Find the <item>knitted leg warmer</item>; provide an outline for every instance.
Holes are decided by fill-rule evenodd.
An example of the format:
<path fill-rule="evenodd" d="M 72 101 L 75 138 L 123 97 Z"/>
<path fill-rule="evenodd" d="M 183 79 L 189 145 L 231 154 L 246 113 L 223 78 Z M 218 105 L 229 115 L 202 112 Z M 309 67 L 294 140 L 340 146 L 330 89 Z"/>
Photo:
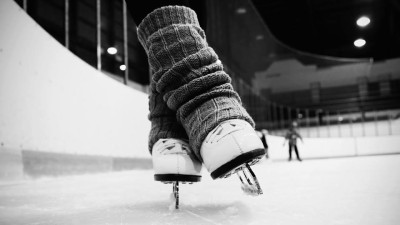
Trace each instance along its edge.
<path fill-rule="evenodd" d="M 155 90 L 155 82 L 151 81 L 150 83 L 149 106 L 149 110 L 150 112 L 148 117 L 151 122 L 151 128 L 149 136 L 149 150 L 152 154 L 152 148 L 155 143 L 160 139 L 167 138 L 173 138 L 183 140 L 188 142 L 188 137 L 184 129 L 181 124 L 177 122 L 176 116 L 176 112 L 168 108 L 166 104 L 163 100 L 162 95 Z"/>
<path fill-rule="evenodd" d="M 139 40 L 147 52 L 150 67 L 154 73 L 152 79 L 154 83 L 156 92 L 160 94 L 170 110 L 176 112 L 176 119 L 184 128 L 189 138 L 189 143 L 196 156 L 201 160 L 200 150 L 202 143 L 208 134 L 212 130 L 222 122 L 231 119 L 242 119 L 254 126 L 253 120 L 242 106 L 240 98 L 233 89 L 229 75 L 224 72 L 223 67 L 217 55 L 212 48 L 208 46 L 205 34 L 199 25 L 196 13 L 189 8 L 182 6 L 167 6 L 158 9 L 147 15 L 138 27 L 138 34 Z M 153 101 L 150 105 L 159 103 Z"/>

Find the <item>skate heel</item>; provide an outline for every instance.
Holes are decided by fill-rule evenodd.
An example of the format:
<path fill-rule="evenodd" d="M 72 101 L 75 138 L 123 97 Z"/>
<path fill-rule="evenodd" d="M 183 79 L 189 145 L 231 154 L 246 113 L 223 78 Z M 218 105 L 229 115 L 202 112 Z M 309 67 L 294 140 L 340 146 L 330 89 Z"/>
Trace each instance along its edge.
<path fill-rule="evenodd" d="M 200 182 L 201 180 L 201 175 L 194 175 L 176 174 L 155 174 L 154 176 L 154 180 L 166 183 L 170 182 L 171 183 L 176 181 L 177 182 L 182 182 L 184 183 L 189 182 L 187 183 Z"/>
<path fill-rule="evenodd" d="M 265 150 L 263 149 L 257 149 L 240 155 L 228 162 L 221 166 L 210 174 L 213 179 L 223 178 L 226 178 L 230 176 L 240 170 L 246 165 L 250 165 L 251 166 L 257 164 L 265 154 Z"/>
<path fill-rule="evenodd" d="M 260 139 L 251 125 L 245 121 L 237 119 L 231 119 L 223 122 L 211 131 L 203 142 L 200 151 L 204 164 L 213 179 L 217 179 L 229 177 L 232 174 L 237 172 L 237 170 L 246 164 L 253 165 L 260 161 L 265 155 L 265 150 Z"/>

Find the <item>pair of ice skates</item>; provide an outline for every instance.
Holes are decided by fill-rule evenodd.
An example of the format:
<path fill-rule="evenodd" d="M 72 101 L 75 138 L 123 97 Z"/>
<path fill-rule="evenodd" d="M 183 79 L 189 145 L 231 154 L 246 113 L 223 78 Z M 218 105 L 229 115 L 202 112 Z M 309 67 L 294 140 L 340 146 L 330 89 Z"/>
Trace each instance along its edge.
<path fill-rule="evenodd" d="M 235 173 L 237 174 L 242 184 L 242 188 L 247 194 L 258 195 L 262 194 L 262 190 L 257 179 L 250 166 L 255 164 L 264 156 L 265 152 L 263 145 L 256 133 L 250 124 L 242 120 L 234 119 L 223 122 L 208 134 L 201 147 L 200 154 L 203 160 L 203 164 L 210 173 L 213 179 L 225 178 Z M 201 178 L 202 163 L 193 154 L 190 150 L 188 143 L 181 140 L 173 139 L 159 139 L 153 147 L 152 156 L 153 166 L 155 173 L 154 177 L 156 181 L 173 184 L 173 192 L 175 200 L 175 208 L 179 209 L 179 182 L 188 183 L 199 182 Z"/>

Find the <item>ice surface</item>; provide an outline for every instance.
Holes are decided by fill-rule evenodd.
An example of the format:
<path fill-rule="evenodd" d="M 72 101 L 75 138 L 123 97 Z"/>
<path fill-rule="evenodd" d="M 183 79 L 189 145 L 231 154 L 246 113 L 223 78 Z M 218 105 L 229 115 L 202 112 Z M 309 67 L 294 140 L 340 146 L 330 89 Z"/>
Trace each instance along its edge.
<path fill-rule="evenodd" d="M 180 184 L 180 210 L 169 209 L 171 205 L 170 196 L 173 186 L 153 181 L 152 170 L 120 172 L 104 174 L 30 180 L 17 183 L 0 185 L 0 225 L 14 224 L 72 225 L 77 224 L 91 225 L 114 224 L 238 224 L 328 225 L 332 224 L 365 225 L 375 224 L 383 225 L 400 224 L 400 155 L 388 155 L 367 157 L 296 161 L 288 162 L 283 161 L 277 162 L 264 161 L 253 167 L 265 194 L 255 197 L 244 194 L 239 179 L 235 176 L 222 180 L 212 180 L 204 169 L 202 182 L 191 185 Z"/>

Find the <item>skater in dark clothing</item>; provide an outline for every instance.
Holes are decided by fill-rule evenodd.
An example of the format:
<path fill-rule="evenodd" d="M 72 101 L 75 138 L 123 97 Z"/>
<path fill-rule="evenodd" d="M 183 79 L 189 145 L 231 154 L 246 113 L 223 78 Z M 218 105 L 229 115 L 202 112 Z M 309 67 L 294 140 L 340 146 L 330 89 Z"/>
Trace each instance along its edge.
<path fill-rule="evenodd" d="M 268 147 L 267 139 L 268 131 L 265 129 L 263 129 L 259 132 L 260 136 L 260 140 L 262 141 L 265 151 L 265 156 L 268 160 L 269 157 L 268 150 L 269 145 Z"/>
<path fill-rule="evenodd" d="M 258 162 L 265 154 L 263 146 L 254 129 L 255 123 L 242 104 L 238 93 L 233 89 L 230 76 L 224 71 L 222 63 L 217 54 L 207 42 L 206 34 L 202 26 L 206 23 L 198 16 L 204 16 L 204 1 L 194 0 L 147 0 L 139 4 L 131 0 L 126 0 L 126 4 L 137 26 L 137 36 L 147 55 L 151 73 L 149 101 L 149 119 L 151 123 L 151 128 L 149 136 L 149 150 L 152 156 L 155 180 L 167 183 L 188 182 L 198 182 L 201 178 L 201 169 L 204 164 L 213 179 L 225 178 L 234 173 L 239 173 L 243 169 L 251 170 L 250 166 Z M 261 189 L 258 184 L 256 193 L 261 194 Z"/>
<path fill-rule="evenodd" d="M 284 146 L 286 143 L 286 141 L 288 141 L 289 151 L 289 157 L 288 161 L 291 161 L 292 157 L 292 150 L 294 149 L 298 161 L 302 161 L 302 160 L 299 155 L 297 144 L 297 139 L 300 139 L 303 143 L 303 140 L 300 134 L 296 131 L 295 127 L 297 127 L 297 123 L 295 122 L 294 122 L 287 132 L 285 136 L 285 140 L 283 144 Z"/>

